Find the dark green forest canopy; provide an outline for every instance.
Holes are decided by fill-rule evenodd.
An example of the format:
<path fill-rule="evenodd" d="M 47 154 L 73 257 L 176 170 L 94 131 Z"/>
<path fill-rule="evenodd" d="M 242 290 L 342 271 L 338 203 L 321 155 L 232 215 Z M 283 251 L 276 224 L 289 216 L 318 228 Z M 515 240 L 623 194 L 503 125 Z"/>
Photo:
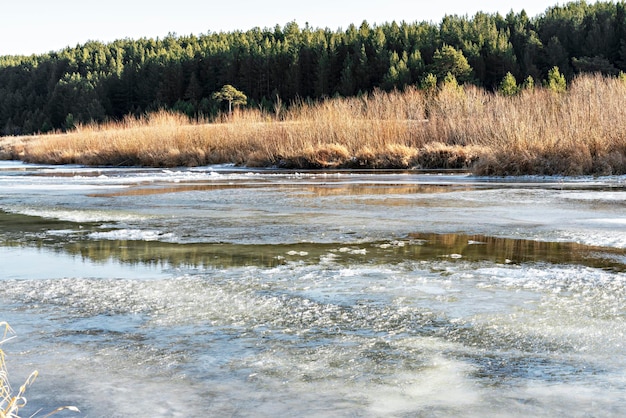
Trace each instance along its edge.
<path fill-rule="evenodd" d="M 11 135 L 70 128 L 77 123 L 99 122 L 160 109 L 172 109 L 194 116 L 213 116 L 225 108 L 211 96 L 224 85 L 233 85 L 248 97 L 248 106 L 271 108 L 277 99 L 287 103 L 297 99 L 317 99 L 336 95 L 350 96 L 378 89 L 400 89 L 407 85 L 419 85 L 429 73 L 443 79 L 449 71 L 460 81 L 495 90 L 509 72 L 521 83 L 530 76 L 540 84 L 555 65 L 569 79 L 579 72 L 600 72 L 611 75 L 626 70 L 626 6 L 624 1 L 589 3 L 578 1 L 550 8 L 541 16 L 529 17 L 524 11 L 505 15 L 478 13 L 473 16 L 447 16 L 438 24 L 427 22 L 350 25 L 346 30 L 336 30 L 300 27 L 294 22 L 273 28 L 184 36 L 170 35 L 162 39 L 119 40 L 108 44 L 93 42 L 42 55 L 0 57 L 0 134 Z"/>

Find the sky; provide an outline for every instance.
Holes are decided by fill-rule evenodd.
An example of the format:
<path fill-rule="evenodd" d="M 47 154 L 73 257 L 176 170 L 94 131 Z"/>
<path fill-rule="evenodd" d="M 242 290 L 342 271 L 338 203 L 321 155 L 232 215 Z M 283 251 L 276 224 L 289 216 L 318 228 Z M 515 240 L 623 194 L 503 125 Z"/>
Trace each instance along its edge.
<path fill-rule="evenodd" d="M 171 33 L 182 35 L 198 35 L 214 32 L 240 30 L 244 31 L 255 27 L 268 28 L 294 21 L 303 27 L 307 22 L 314 28 L 346 29 L 352 22 L 358 27 L 364 19 L 371 24 L 380 24 L 393 21 L 402 22 L 430 21 L 438 24 L 445 15 L 474 15 L 477 11 L 506 14 L 512 10 L 517 13 L 524 9 L 531 18 L 541 14 L 549 7 L 564 3 L 557 0 L 489 0 L 478 2 L 466 0 L 386 0 L 382 1 L 364 0 L 343 1 L 339 0 L 266 0 L 262 1 L 244 0 L 75 0 L 0 0 L 0 55 L 21 55 L 40 54 L 82 44 L 90 40 L 111 42 L 117 39 L 162 38 Z"/>

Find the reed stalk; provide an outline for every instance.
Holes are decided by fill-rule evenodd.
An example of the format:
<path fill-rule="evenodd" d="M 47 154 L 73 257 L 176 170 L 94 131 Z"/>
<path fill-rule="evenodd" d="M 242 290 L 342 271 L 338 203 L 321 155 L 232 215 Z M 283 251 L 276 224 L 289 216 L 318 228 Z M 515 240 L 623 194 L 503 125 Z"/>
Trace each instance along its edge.
<path fill-rule="evenodd" d="M 376 91 L 361 97 L 328 99 L 320 102 L 301 101 L 280 112 L 265 113 L 255 109 L 244 109 L 210 122 L 205 120 L 193 121 L 181 115 L 162 111 L 139 118 L 130 118 L 101 125 L 80 126 L 73 132 L 0 141 L 0 155 L 35 163 L 168 167 L 231 163 L 253 167 L 272 166 L 291 168 L 387 168 L 466 169 L 480 175 L 545 175 L 626 174 L 626 84 L 622 79 L 585 74 L 574 79 L 565 93 L 556 93 L 543 88 L 528 89 L 513 97 L 506 97 L 472 86 L 445 85 L 432 92 L 409 88 L 401 92 Z"/>
<path fill-rule="evenodd" d="M 20 418 L 19 411 L 28 404 L 25 394 L 27 388 L 32 385 L 38 375 L 37 371 L 32 372 L 23 385 L 22 384 L 17 392 L 14 391 L 10 383 L 6 363 L 6 359 L 4 351 L 0 348 L 0 418 Z M 0 328 L 3 328 L 2 337 L 0 337 L 0 346 L 14 337 L 14 332 L 7 322 L 0 322 Z M 49 417 L 59 412 L 66 410 L 80 413 L 79 409 L 73 406 L 63 406 L 43 416 L 43 418 Z"/>

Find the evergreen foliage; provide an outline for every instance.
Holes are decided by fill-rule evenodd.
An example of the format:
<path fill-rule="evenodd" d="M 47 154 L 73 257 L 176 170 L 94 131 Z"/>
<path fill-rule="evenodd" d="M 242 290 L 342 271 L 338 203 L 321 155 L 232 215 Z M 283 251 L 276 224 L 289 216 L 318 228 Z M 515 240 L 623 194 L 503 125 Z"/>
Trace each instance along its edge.
<path fill-rule="evenodd" d="M 213 98 L 219 101 L 228 101 L 228 106 L 229 114 L 232 114 L 232 108 L 233 104 L 237 106 L 247 104 L 247 98 L 245 94 L 237 89 L 231 85 L 224 85 L 221 89 L 213 94 Z"/>
<path fill-rule="evenodd" d="M 422 80 L 420 86 L 423 90 L 430 91 L 434 90 L 436 88 L 437 84 L 437 76 L 431 73 L 427 73 Z"/>
<path fill-rule="evenodd" d="M 559 68 L 555 65 L 548 73 L 548 77 L 546 81 L 546 87 L 550 90 L 557 93 L 561 93 L 565 92 L 567 87 L 566 80 L 564 75 L 560 73 Z"/>
<path fill-rule="evenodd" d="M 521 89 L 526 90 L 532 90 L 535 86 L 535 82 L 533 77 L 529 75 L 524 81 L 521 87 Z"/>
<path fill-rule="evenodd" d="M 433 56 L 433 62 L 431 66 L 431 72 L 439 78 L 444 78 L 450 74 L 455 77 L 458 81 L 463 82 L 469 81 L 472 69 L 462 51 L 458 50 L 451 46 L 447 45 L 443 45 L 441 49 L 436 50 Z"/>
<path fill-rule="evenodd" d="M 504 96 L 513 96 L 519 92 L 519 88 L 516 80 L 514 76 L 509 72 L 508 72 L 503 79 L 498 88 L 498 92 Z"/>
<path fill-rule="evenodd" d="M 214 116 L 220 111 L 219 97 L 213 94 L 226 85 L 236 86 L 246 95 L 249 106 L 274 109 L 277 101 L 288 104 L 300 99 L 318 99 L 336 95 L 351 96 L 380 89 L 391 90 L 411 85 L 430 87 L 434 78 L 443 81 L 450 72 L 460 84 L 471 83 L 496 91 L 509 72 L 517 80 L 550 80 L 549 72 L 556 66 L 565 83 L 579 73 L 596 72 L 615 76 L 626 69 L 626 2 L 602 2 L 592 3 L 577 1 L 549 8 L 544 14 L 531 19 L 524 11 L 505 15 L 478 13 L 474 16 L 447 16 L 438 24 L 427 22 L 350 25 L 346 30 L 301 28 L 294 22 L 272 28 L 182 36 L 171 34 L 162 39 L 119 40 L 111 43 L 91 42 L 42 55 L 0 57 L 0 136 L 69 129 L 84 123 L 112 120 L 162 109 L 173 109 L 191 116 Z"/>

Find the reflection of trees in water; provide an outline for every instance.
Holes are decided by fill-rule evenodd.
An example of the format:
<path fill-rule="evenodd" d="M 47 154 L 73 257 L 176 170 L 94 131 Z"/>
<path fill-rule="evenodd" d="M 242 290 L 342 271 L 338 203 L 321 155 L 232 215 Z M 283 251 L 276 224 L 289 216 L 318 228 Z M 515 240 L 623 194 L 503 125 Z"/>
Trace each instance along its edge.
<path fill-rule="evenodd" d="M 151 241 L 102 240 L 71 243 L 64 247 L 68 252 L 96 262 L 103 262 L 111 259 L 118 260 L 123 263 L 157 265 L 165 267 L 228 267 L 252 265 L 269 267 L 279 265 L 284 262 L 279 256 L 283 256 L 290 250 L 280 246 L 240 245 L 206 243 L 190 244 L 180 244 Z"/>
<path fill-rule="evenodd" d="M 140 264 L 176 267 L 205 267 L 222 268 L 242 266 L 254 266 L 271 267 L 294 261 L 316 264 L 320 258 L 332 253 L 334 262 L 347 265 L 367 263 L 378 264 L 400 263 L 409 260 L 435 260 L 457 254 L 464 260 L 475 261 L 485 260 L 501 263 L 545 262 L 550 263 L 578 264 L 592 267 L 626 271 L 626 249 L 597 247 L 568 242 L 550 242 L 522 239 L 500 238 L 480 235 L 412 233 L 401 243 L 382 242 L 353 245 L 345 243 L 318 243 L 270 244 L 261 245 L 217 243 L 191 243 L 185 244 L 154 241 L 106 240 L 95 240 L 81 239 L 81 234 L 88 234 L 97 224 L 82 223 L 80 235 L 50 236 L 46 231 L 55 230 L 75 230 L 75 223 L 7 213 L 0 211 L 0 245 L 15 247 L 25 246 L 70 253 L 99 263 L 114 260 L 128 264 Z M 397 186 L 399 193 L 406 194 L 410 187 L 417 193 L 430 193 L 443 192 L 447 189 L 439 187 L 398 185 L 380 188 L 381 194 L 389 195 Z M 367 185 L 351 185 L 350 189 L 356 193 L 366 192 L 371 193 L 377 188 Z M 313 193 L 335 193 L 335 186 L 310 188 Z M 342 193 L 346 193 L 346 187 L 338 186 Z"/>
<path fill-rule="evenodd" d="M 494 237 L 479 235 L 451 234 L 426 234 L 417 233 L 409 234 L 411 238 L 421 240 L 426 243 L 423 247 L 442 250 L 442 256 L 452 253 L 462 255 L 464 259 L 477 260 L 486 259 L 501 263 L 510 262 L 516 263 L 531 262 L 540 262 L 578 264 L 601 268 L 613 268 L 621 271 L 626 269 L 625 264 L 615 260 L 611 261 L 608 256 L 626 256 L 626 250 L 614 248 L 595 247 L 571 242 L 551 242 L 523 239 L 514 239 Z"/>
<path fill-rule="evenodd" d="M 384 242 L 355 245 L 305 243 L 277 245 L 245 245 L 212 243 L 180 244 L 151 241 L 91 241 L 66 244 L 65 249 L 69 252 L 99 262 L 113 259 L 132 264 L 137 263 L 168 266 L 211 267 L 223 268 L 249 265 L 271 267 L 283 264 L 288 261 L 299 261 L 307 263 L 319 263 L 320 257 L 334 253 L 334 261 L 340 264 L 365 263 L 399 263 L 409 260 L 433 260 L 445 258 L 455 254 L 461 255 L 463 260 L 476 261 L 486 260 L 501 263 L 543 262 L 559 264 L 578 264 L 599 268 L 608 268 L 620 271 L 626 271 L 625 259 L 626 251 L 619 249 L 592 247 L 576 243 L 558 242 L 546 242 L 531 240 L 499 238 L 479 235 L 449 234 L 411 234 L 408 241 L 400 245 L 391 245 Z"/>

